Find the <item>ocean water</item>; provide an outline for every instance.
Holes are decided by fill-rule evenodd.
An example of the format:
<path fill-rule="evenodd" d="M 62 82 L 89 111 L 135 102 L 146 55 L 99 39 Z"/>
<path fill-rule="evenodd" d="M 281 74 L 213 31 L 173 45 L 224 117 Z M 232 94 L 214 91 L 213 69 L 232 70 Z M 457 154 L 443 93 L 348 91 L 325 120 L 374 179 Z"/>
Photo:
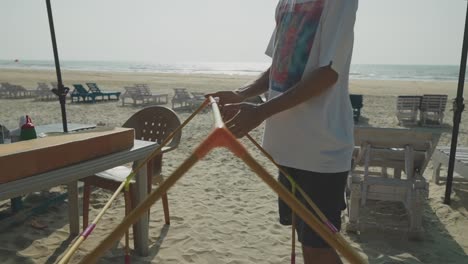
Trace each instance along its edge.
<path fill-rule="evenodd" d="M 170 63 L 130 62 L 108 61 L 61 61 L 61 69 L 65 70 L 88 71 L 119 72 L 163 73 L 202 74 L 218 74 L 241 75 L 258 75 L 270 66 L 266 63 L 244 62 L 231 62 L 227 63 L 213 62 L 179 63 Z M 364 64 L 354 64 L 351 66 L 350 79 L 379 80 L 403 80 L 442 81 L 454 81 L 458 80 L 459 66 L 455 65 L 390 65 L 380 64 L 376 65 Z M 26 60 L 22 61 L 4 60 L 0 60 L 0 69 L 30 69 L 55 70 L 54 61 L 36 60 Z"/>

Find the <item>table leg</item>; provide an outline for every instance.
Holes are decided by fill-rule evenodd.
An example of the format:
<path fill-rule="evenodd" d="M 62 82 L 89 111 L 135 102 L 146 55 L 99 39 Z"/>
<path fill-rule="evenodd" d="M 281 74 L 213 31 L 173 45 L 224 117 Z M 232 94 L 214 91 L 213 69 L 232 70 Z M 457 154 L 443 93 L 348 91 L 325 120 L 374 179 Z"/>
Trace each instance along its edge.
<path fill-rule="evenodd" d="M 68 209 L 69 217 L 70 229 L 70 233 L 73 237 L 74 236 L 78 235 L 80 230 L 79 226 L 80 226 L 79 214 L 78 197 L 78 186 L 77 181 L 74 181 L 67 184 L 68 194 Z"/>
<path fill-rule="evenodd" d="M 149 235 L 148 237 L 149 227 L 148 214 L 147 212 L 144 214 L 142 214 L 140 219 L 135 223 L 134 230 L 134 243 L 135 251 L 141 256 L 147 256 L 149 249 Z M 147 171 L 146 166 L 142 166 L 142 169 L 139 170 L 136 176 L 136 184 L 135 182 L 136 189 L 134 193 L 133 201 L 132 206 L 134 208 L 144 200 L 147 196 Z M 142 160 L 136 162 L 136 164 L 141 164 Z"/>

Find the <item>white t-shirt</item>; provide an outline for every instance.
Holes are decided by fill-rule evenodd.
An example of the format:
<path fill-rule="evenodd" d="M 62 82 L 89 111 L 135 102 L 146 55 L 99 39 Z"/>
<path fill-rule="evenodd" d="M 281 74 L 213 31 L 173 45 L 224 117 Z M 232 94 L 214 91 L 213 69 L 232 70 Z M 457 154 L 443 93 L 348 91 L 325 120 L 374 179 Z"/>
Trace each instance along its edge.
<path fill-rule="evenodd" d="M 292 108 L 274 115 L 266 121 L 263 143 L 264 148 L 272 155 L 276 162 L 284 166 L 305 170 L 324 173 L 332 173 L 348 171 L 351 165 L 351 158 L 353 150 L 353 117 L 348 88 L 350 64 L 354 38 L 353 31 L 358 3 L 358 0 L 280 0 L 276 12 L 277 25 L 267 49 L 266 54 L 273 58 L 270 73 L 270 80 L 269 99 L 273 98 L 283 93 L 300 81 L 303 75 L 311 72 L 320 67 L 330 65 L 338 73 L 339 77 L 335 85 L 322 94 Z"/>

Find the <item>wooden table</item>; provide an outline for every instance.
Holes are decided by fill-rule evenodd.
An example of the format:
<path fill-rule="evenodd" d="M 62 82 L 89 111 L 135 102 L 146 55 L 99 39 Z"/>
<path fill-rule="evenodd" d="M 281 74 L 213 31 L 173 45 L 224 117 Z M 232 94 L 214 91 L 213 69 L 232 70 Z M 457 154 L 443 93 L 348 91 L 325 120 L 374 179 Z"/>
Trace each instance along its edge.
<path fill-rule="evenodd" d="M 157 148 L 157 143 L 138 140 L 135 140 L 133 148 L 76 164 L 14 181 L 8 182 L 0 185 L 0 200 L 7 199 L 36 191 L 45 190 L 58 185 L 67 184 L 69 196 L 69 213 L 70 231 L 71 235 L 78 235 L 80 231 L 79 209 L 78 202 L 78 189 L 77 180 L 81 179 L 99 172 L 134 161 L 138 163 L 143 162 L 145 158 Z M 135 250 L 140 256 L 148 256 L 148 233 L 149 225 L 147 212 L 140 219 L 136 224 L 135 235 Z M 147 195 L 147 171 L 144 168 L 137 173 L 136 180 L 136 205 L 143 201 Z"/>

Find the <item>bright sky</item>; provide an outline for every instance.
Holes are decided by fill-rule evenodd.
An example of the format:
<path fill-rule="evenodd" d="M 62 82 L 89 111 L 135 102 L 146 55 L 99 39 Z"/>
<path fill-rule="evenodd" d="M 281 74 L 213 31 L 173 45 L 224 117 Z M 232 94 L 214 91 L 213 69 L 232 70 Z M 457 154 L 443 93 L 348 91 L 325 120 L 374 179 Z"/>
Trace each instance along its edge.
<path fill-rule="evenodd" d="M 274 10 L 278 0 L 138 0 L 134 1 L 122 0 L 51 0 L 59 50 L 60 60 L 96 60 L 170 62 L 266 62 L 270 59 L 263 54 L 274 26 Z M 353 64 L 459 64 L 467 2 L 463 0 L 360 0 L 355 29 L 355 46 L 353 58 Z M 0 59 L 33 59 L 52 60 L 53 56 L 45 0 L 0 0 Z"/>

